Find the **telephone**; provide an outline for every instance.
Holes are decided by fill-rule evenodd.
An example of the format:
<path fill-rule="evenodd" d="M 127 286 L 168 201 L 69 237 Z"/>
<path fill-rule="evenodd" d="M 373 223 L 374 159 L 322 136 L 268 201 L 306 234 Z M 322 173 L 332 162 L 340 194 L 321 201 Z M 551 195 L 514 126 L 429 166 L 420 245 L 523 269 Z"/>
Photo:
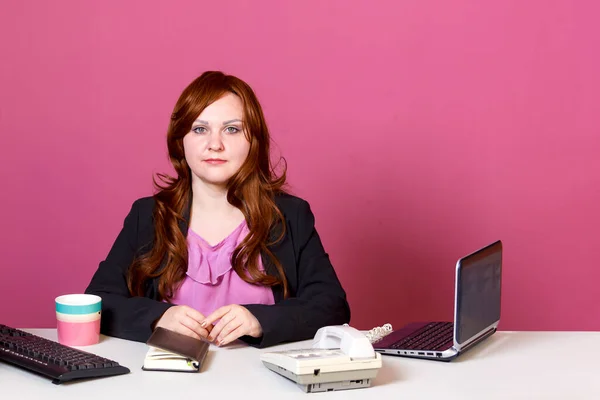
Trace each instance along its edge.
<path fill-rule="evenodd" d="M 261 353 L 261 360 L 267 368 L 293 381 L 306 392 L 321 392 L 369 387 L 382 365 L 381 355 L 375 352 L 370 341 L 363 333 L 352 327 L 346 325 L 342 326 L 327 326 L 318 330 L 313 340 L 312 347 L 282 351 Z"/>

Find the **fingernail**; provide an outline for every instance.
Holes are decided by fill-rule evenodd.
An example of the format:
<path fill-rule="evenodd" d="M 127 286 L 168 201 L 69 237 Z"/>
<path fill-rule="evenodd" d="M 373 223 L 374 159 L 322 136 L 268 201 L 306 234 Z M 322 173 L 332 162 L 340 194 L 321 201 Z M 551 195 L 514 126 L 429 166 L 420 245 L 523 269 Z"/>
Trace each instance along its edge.
<path fill-rule="evenodd" d="M 203 328 L 205 328 L 207 324 L 206 325 L 206 321 L 204 321 L 199 325 Z"/>

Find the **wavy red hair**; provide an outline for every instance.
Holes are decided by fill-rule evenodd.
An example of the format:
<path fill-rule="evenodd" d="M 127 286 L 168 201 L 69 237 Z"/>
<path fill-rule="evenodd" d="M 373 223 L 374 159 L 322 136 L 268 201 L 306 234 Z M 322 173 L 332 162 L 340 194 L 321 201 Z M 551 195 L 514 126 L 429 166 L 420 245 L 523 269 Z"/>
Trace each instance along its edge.
<path fill-rule="evenodd" d="M 167 134 L 167 144 L 170 160 L 176 172 L 176 177 L 159 173 L 154 181 L 157 191 L 155 195 L 154 224 L 155 239 L 149 251 L 136 257 L 129 269 L 127 280 L 130 293 L 134 296 L 143 296 L 150 280 L 158 277 L 158 296 L 160 300 L 170 300 L 176 289 L 186 276 L 188 257 L 187 242 L 179 224 L 189 223 L 189 211 L 191 204 L 191 171 L 184 157 L 183 137 L 190 132 L 193 123 L 206 107 L 228 93 L 236 94 L 242 101 L 244 112 L 243 121 L 245 134 L 250 143 L 249 154 L 238 172 L 228 181 L 228 202 L 242 211 L 249 227 L 249 234 L 233 252 L 231 261 L 234 271 L 247 283 L 269 286 L 283 285 L 284 298 L 288 295 L 287 279 L 280 263 L 268 247 L 282 238 L 285 233 L 285 220 L 274 199 L 276 194 L 282 193 L 286 178 L 285 166 L 278 177 L 270 161 L 270 136 L 262 109 L 254 92 L 248 84 L 234 76 L 215 71 L 207 71 L 185 88 L 174 107 Z M 271 276 L 260 270 L 257 263 L 262 254 L 266 255 L 273 263 L 279 276 Z"/>

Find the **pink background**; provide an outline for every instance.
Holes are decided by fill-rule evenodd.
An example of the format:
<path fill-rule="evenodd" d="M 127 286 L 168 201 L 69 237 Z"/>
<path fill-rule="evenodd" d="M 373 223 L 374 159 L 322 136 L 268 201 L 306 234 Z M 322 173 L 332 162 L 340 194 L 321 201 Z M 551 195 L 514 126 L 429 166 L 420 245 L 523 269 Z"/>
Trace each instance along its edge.
<path fill-rule="evenodd" d="M 388 322 L 397 325 L 415 319 L 452 319 L 454 266 L 459 257 L 500 238 L 505 244 L 501 330 L 600 330 L 599 280 L 600 174 L 600 29 L 597 24 L 598 1 L 549 0 L 483 2 L 479 0 L 345 1 L 145 1 L 20 1 L 5 3 L 0 14 L 0 180 L 2 188 L 0 199 L 0 322 L 19 327 L 54 327 L 54 296 L 83 291 L 99 262 L 105 257 L 134 199 L 152 193 L 152 173 L 169 171 L 164 134 L 173 105 L 183 88 L 203 71 L 216 69 L 237 75 L 252 85 L 262 102 L 278 151 L 289 160 L 289 181 L 294 193 L 311 202 L 321 236 L 349 296 L 355 327 L 368 328 Z"/>

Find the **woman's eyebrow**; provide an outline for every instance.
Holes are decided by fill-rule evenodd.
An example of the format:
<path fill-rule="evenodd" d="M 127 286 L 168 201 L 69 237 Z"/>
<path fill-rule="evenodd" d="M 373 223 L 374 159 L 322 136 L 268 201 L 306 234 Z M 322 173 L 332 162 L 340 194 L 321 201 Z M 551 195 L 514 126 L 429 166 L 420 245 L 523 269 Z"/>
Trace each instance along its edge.
<path fill-rule="evenodd" d="M 224 120 L 223 125 L 233 124 L 232 123 L 238 122 L 242 122 L 242 120 L 240 119 L 233 119 L 231 120 L 225 121 Z"/>
<path fill-rule="evenodd" d="M 226 125 L 238 122 L 244 122 L 240 119 L 233 119 L 231 120 L 225 121 L 221 124 L 223 125 Z M 193 122 L 205 125 L 209 125 L 211 124 L 207 121 L 201 120 L 199 119 Z"/>

